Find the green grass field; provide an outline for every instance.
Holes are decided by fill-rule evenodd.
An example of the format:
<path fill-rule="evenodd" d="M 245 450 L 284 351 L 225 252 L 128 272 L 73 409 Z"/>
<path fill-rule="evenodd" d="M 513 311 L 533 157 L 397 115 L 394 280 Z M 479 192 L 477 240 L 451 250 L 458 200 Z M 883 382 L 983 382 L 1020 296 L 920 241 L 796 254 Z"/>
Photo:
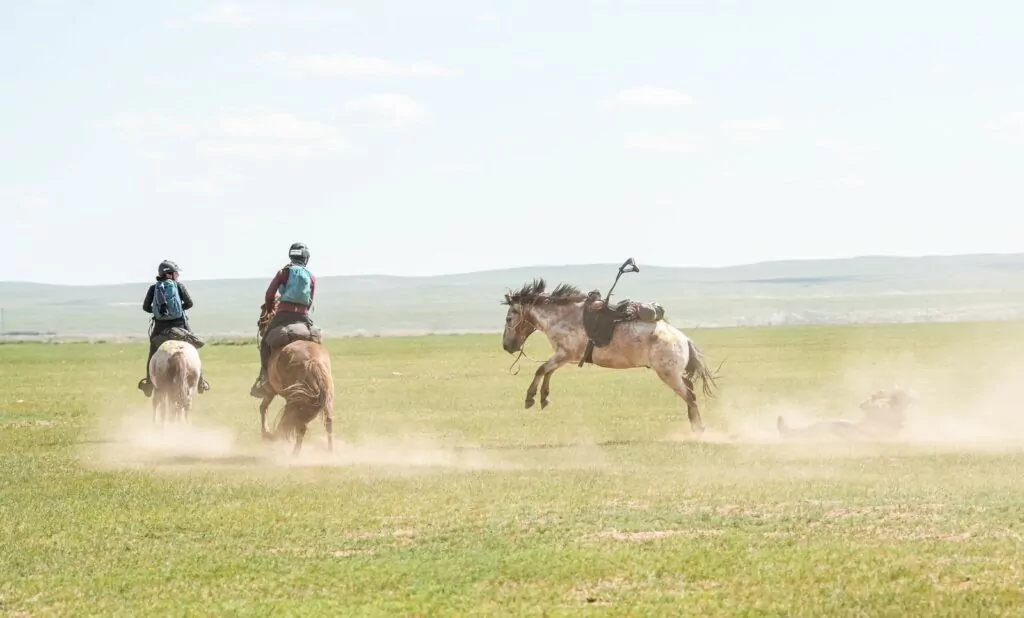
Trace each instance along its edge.
<path fill-rule="evenodd" d="M 534 364 L 512 377 L 498 335 L 330 340 L 337 389 L 336 453 L 327 455 L 322 425 L 313 422 L 301 457 L 291 460 L 288 445 L 260 443 L 256 400 L 247 396 L 258 362 L 255 346 L 211 345 L 201 350 L 212 391 L 196 399 L 192 429 L 160 436 L 149 428 L 149 402 L 135 387 L 146 361 L 142 344 L 0 345 L 0 614 L 9 616 L 90 615 L 574 615 L 943 616 L 1018 615 L 1024 605 L 1024 459 L 1022 323 L 691 331 L 715 367 L 724 358 L 718 398 L 700 400 L 708 430 L 701 442 L 691 436 L 683 405 L 650 371 L 565 367 L 552 378 L 552 406 L 524 411 L 522 401 Z M 827 415 L 856 418 L 858 401 L 898 381 L 920 394 L 906 438 L 896 443 L 794 445 L 778 441 L 774 416 L 784 414 L 794 422 Z M 527 349 L 534 358 L 545 358 L 547 343 L 535 335 Z"/>

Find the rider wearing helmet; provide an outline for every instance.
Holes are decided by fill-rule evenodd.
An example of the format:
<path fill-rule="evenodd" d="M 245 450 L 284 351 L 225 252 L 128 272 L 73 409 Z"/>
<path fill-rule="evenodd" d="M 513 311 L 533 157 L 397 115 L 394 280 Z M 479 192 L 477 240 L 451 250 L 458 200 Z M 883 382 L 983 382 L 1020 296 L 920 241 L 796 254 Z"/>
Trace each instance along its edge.
<path fill-rule="evenodd" d="M 290 263 L 277 272 L 266 290 L 264 310 L 272 310 L 278 293 L 280 298 L 275 316 L 267 326 L 265 332 L 269 332 L 276 328 L 303 321 L 312 330 L 313 322 L 309 315 L 315 291 L 315 277 L 307 268 L 310 255 L 307 245 L 303 243 L 293 243 L 289 249 Z M 250 391 L 251 396 L 261 398 L 269 394 L 265 390 L 269 360 L 272 352 L 266 338 L 261 341 L 260 354 L 261 365 L 259 376 Z"/>
<path fill-rule="evenodd" d="M 149 362 L 157 350 L 156 337 L 172 328 L 177 327 L 192 333 L 184 311 L 193 307 L 193 302 L 186 288 L 179 280 L 179 268 L 173 261 L 165 260 L 159 264 L 156 282 L 149 287 L 143 303 L 143 310 L 153 315 L 150 336 L 150 346 L 146 369 L 146 377 L 138 383 L 138 387 L 148 398 L 152 395 L 153 387 L 150 381 Z M 201 372 L 198 387 L 199 394 L 210 389 Z"/>

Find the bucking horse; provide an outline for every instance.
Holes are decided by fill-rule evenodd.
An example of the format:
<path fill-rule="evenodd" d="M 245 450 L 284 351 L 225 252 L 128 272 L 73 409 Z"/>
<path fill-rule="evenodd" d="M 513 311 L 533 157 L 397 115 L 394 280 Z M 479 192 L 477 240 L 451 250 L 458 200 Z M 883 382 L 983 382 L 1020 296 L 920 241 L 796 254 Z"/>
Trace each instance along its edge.
<path fill-rule="evenodd" d="M 510 354 L 522 354 L 526 340 L 536 331 L 544 332 L 555 353 L 538 368 L 526 393 L 525 408 L 533 407 L 539 385 L 542 409 L 549 405 L 550 381 L 553 372 L 569 362 L 588 363 L 610 369 L 650 368 L 669 387 L 686 402 L 688 418 L 693 432 L 704 432 L 693 380 L 700 378 L 705 396 L 712 397 L 716 374 L 705 365 L 702 351 L 685 335 L 664 318 L 664 310 L 655 303 L 647 304 L 626 300 L 613 304 L 601 299 L 597 289 L 586 295 L 573 285 L 561 284 L 549 293 L 544 278 L 525 284 L 520 290 L 506 292 L 502 304 L 508 306 L 503 337 L 503 349 Z M 618 272 L 639 272 L 630 258 Z"/>
<path fill-rule="evenodd" d="M 257 324 L 259 339 L 267 338 L 272 351 L 269 361 L 267 387 L 270 393 L 260 403 L 261 435 L 265 441 L 295 438 L 294 455 L 299 453 L 309 423 L 318 415 L 322 416 L 328 443 L 328 450 L 333 452 L 333 421 L 334 387 L 330 355 L 321 343 L 320 328 L 310 328 L 301 323 L 287 325 L 268 333 L 267 328 L 277 311 L 278 301 L 272 307 L 261 306 L 261 314 Z M 274 430 L 270 431 L 267 420 L 267 412 L 272 401 L 278 394 L 287 401 Z"/>

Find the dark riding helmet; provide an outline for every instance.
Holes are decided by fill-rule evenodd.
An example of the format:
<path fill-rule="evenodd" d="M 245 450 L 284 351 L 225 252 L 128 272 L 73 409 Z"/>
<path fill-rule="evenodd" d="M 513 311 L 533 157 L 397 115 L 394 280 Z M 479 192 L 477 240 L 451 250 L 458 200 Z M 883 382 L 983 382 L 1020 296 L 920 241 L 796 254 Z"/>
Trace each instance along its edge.
<path fill-rule="evenodd" d="M 289 250 L 289 257 L 291 261 L 306 265 L 308 262 L 310 257 L 310 253 L 306 244 L 304 243 L 293 243 Z"/>
<path fill-rule="evenodd" d="M 158 269 L 158 275 L 162 277 L 171 274 L 180 272 L 178 265 L 174 262 L 169 260 L 164 260 L 159 264 Z"/>

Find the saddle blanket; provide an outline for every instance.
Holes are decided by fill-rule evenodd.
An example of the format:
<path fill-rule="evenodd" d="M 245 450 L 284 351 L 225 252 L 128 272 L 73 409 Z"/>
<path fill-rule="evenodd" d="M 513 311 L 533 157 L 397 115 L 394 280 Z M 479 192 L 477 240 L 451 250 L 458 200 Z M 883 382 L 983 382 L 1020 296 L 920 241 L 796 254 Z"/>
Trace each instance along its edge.
<path fill-rule="evenodd" d="M 322 332 L 320 328 L 316 326 L 311 327 L 307 324 L 303 322 L 296 322 L 271 329 L 265 336 L 265 340 L 272 350 L 281 348 L 295 341 L 302 340 L 310 341 L 320 344 L 322 341 Z"/>
<path fill-rule="evenodd" d="M 198 350 L 204 346 L 205 342 L 200 338 L 194 334 L 182 328 L 176 326 L 169 329 L 152 337 L 152 341 L 158 346 L 169 340 L 174 340 L 187 342 Z"/>

